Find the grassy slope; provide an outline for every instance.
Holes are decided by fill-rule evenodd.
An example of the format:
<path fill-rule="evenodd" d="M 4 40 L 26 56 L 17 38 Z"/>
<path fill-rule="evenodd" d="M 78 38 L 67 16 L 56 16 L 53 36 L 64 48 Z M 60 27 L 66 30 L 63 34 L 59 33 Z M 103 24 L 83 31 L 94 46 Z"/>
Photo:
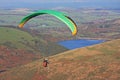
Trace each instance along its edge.
<path fill-rule="evenodd" d="M 17 29 L 4 27 L 0 27 L 0 37 L 1 35 L 0 39 L 0 43 L 1 45 L 5 45 L 9 47 L 18 48 L 26 49 L 30 49 L 31 48 L 23 43 L 30 43 L 28 44 L 32 45 L 35 43 L 31 40 L 34 40 L 34 37 L 33 37 L 28 33 Z"/>
<path fill-rule="evenodd" d="M 19 67 L 14 68 L 9 71 L 6 72 L 1 74 L 1 79 L 6 80 L 107 80 L 105 79 L 112 80 L 118 80 L 120 75 L 120 47 L 119 42 L 120 44 L 120 39 L 116 40 L 110 41 L 104 43 L 88 47 L 79 49 L 77 49 L 69 51 L 53 56 L 49 57 L 50 62 L 49 67 L 49 73 L 47 68 L 43 68 L 42 65 L 42 60 L 39 60 L 29 64 Z"/>
<path fill-rule="evenodd" d="M 45 41 L 42 39 L 31 35 L 27 32 L 13 28 L 4 27 L 0 27 L 0 37 L 1 35 L 0 40 L 0 45 L 4 45 L 11 48 L 22 49 L 31 51 L 36 52 L 36 51 L 39 52 L 43 53 L 47 55 L 51 55 L 57 53 L 67 50 L 68 49 L 63 48 L 65 47 L 60 46 L 55 43 Z"/>
<path fill-rule="evenodd" d="M 5 70 L 10 69 L 17 66 L 24 65 L 31 62 L 41 58 L 41 55 L 39 54 L 33 54 L 33 52 L 28 51 L 21 49 L 17 49 L 9 48 L 5 46 L 0 46 L 0 73 L 3 71 L 7 71 Z"/>

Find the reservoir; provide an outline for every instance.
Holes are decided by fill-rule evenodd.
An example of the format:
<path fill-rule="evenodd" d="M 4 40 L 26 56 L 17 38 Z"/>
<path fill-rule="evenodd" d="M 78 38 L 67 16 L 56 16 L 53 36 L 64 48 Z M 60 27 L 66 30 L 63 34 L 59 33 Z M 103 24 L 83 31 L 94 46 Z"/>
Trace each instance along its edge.
<path fill-rule="evenodd" d="M 58 42 L 58 44 L 67 48 L 68 49 L 72 49 L 85 47 L 93 45 L 98 44 L 105 42 L 105 40 L 96 40 L 84 39 L 81 39 L 77 40 L 67 40 Z"/>

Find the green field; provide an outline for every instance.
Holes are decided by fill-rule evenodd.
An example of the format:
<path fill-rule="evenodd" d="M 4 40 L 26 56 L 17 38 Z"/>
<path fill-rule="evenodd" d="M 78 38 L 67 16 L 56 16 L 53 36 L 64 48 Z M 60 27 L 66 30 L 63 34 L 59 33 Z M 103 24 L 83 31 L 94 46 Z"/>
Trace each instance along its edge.
<path fill-rule="evenodd" d="M 32 37 L 29 33 L 16 29 L 12 28 L 8 28 L 0 27 L 0 37 L 1 35 L 0 40 L 0 44 L 9 46 L 15 48 L 29 49 L 30 49 L 27 45 L 23 44 L 26 43 L 30 45 L 34 45 L 34 41 L 33 43 L 34 37 Z"/>
<path fill-rule="evenodd" d="M 100 20 L 112 20 L 118 18 L 120 18 L 120 13 L 116 11 L 117 12 L 110 10 L 103 10 L 87 9 L 80 9 L 76 10 L 58 10 L 61 11 L 67 14 L 76 22 L 78 26 L 82 24 L 80 23 L 85 23 Z M 33 12 L 32 10 L 28 11 L 24 12 L 26 11 L 21 12 L 19 11 L 9 10 L 0 9 L 0 24 L 3 25 L 12 25 L 17 26 L 22 18 L 27 15 L 31 13 L 32 12 Z M 58 27 L 65 26 L 65 24 L 64 24 L 60 21 L 52 16 L 48 15 L 42 15 L 30 20 L 29 23 L 26 24 L 26 26 L 35 27 Z"/>

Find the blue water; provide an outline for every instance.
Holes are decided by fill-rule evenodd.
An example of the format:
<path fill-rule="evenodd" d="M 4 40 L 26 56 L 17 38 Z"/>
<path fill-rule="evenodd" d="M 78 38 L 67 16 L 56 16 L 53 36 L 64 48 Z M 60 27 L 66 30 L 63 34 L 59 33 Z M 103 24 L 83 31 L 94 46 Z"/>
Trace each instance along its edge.
<path fill-rule="evenodd" d="M 99 44 L 105 41 L 106 40 L 94 40 L 84 39 L 81 39 L 77 40 L 70 40 L 62 41 L 58 42 L 58 44 L 67 48 L 68 49 L 72 49 L 84 47 L 93 45 L 98 44 Z"/>

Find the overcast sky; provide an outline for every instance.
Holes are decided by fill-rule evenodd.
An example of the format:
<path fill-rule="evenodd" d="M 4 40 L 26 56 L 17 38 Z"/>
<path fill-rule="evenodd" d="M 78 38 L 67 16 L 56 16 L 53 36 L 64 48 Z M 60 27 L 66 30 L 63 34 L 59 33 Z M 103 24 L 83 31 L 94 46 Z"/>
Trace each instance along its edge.
<path fill-rule="evenodd" d="M 62 0 L 64 1 L 60 0 L 1 0 L 2 3 L 6 3 L 7 1 L 7 3 L 11 2 L 9 3 L 14 2 L 21 2 L 32 3 L 30 2 L 35 3 L 37 3 L 35 2 L 40 3 L 55 2 L 82 2 L 91 1 L 89 0 Z"/>
<path fill-rule="evenodd" d="M 23 2 L 32 3 L 30 2 L 35 3 L 37 2 L 40 3 L 53 2 L 112 2 L 110 1 L 115 2 L 120 2 L 120 0 L 0 0 L 0 4 L 1 3 L 5 2 L 4 3 L 8 2 L 6 3 L 11 2 L 9 3 L 14 2 Z"/>
<path fill-rule="evenodd" d="M 0 0 L 0 7 L 4 7 L 2 8 L 7 7 L 15 7 L 13 8 L 17 7 L 15 8 L 20 7 L 38 7 L 36 6 L 41 7 L 77 7 L 77 8 L 82 6 L 83 7 L 109 7 L 107 8 L 112 7 L 120 8 L 120 0 Z"/>

